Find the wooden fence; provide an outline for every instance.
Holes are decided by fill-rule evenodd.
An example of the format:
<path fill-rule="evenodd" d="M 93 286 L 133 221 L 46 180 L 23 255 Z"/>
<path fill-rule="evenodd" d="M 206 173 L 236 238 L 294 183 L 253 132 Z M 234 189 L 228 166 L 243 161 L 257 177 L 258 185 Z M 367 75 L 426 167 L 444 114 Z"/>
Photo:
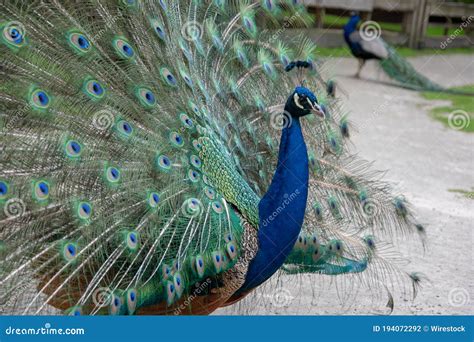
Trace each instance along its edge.
<path fill-rule="evenodd" d="M 309 11 L 314 13 L 316 17 L 316 27 L 322 30 L 325 15 L 327 10 L 336 10 L 348 12 L 355 10 L 359 11 L 364 20 L 370 20 L 374 11 L 383 11 L 397 16 L 401 15 L 401 32 L 397 33 L 389 32 L 387 40 L 400 45 L 405 45 L 413 48 L 430 47 L 434 48 L 439 47 L 449 38 L 448 32 L 450 28 L 460 29 L 464 30 L 464 35 L 457 35 L 450 46 L 454 47 L 465 46 L 473 46 L 474 39 L 473 35 L 474 21 L 474 4 L 457 3 L 438 0 L 303 0 Z M 428 25 L 443 25 L 445 36 L 433 37 L 428 37 L 426 33 Z M 430 23 L 431 17 L 441 17 L 446 19 L 444 23 Z M 331 29 L 325 29 L 323 33 L 331 35 Z M 329 39 L 323 39 L 323 46 L 325 41 Z"/>

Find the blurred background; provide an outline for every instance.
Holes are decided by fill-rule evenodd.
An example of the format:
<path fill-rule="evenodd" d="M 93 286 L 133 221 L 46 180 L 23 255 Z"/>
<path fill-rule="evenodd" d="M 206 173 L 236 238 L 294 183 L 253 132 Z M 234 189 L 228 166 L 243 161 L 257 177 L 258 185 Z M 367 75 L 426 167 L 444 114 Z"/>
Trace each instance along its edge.
<path fill-rule="evenodd" d="M 474 0 L 454 1 L 432 0 L 304 0 L 303 2 L 314 17 L 315 21 L 313 27 L 304 32 L 317 41 L 321 47 L 341 47 L 345 46 L 340 30 L 347 21 L 351 11 L 358 11 L 364 21 L 371 20 L 378 22 L 383 31 L 383 37 L 389 44 L 417 49 L 421 48 L 443 49 L 443 43 L 451 34 L 457 37 L 449 43 L 449 48 L 468 48 L 473 46 L 474 29 L 473 25 L 463 25 L 463 23 L 474 21 Z"/>

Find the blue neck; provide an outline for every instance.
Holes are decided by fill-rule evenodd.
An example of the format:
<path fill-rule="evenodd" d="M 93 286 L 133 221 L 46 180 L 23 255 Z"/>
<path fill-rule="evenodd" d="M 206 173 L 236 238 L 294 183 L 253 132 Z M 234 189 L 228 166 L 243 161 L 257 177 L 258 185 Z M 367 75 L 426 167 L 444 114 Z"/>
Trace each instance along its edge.
<path fill-rule="evenodd" d="M 301 129 L 301 125 L 298 117 L 293 117 L 291 125 L 283 129 L 280 146 L 277 169 L 274 175 L 271 185 L 259 204 L 259 227 L 258 234 L 259 248 L 256 256 L 250 264 L 244 284 L 238 293 L 244 292 L 258 286 L 269 278 L 280 268 L 292 249 L 300 232 L 305 213 L 308 190 L 308 160 L 306 146 Z"/>
<path fill-rule="evenodd" d="M 357 26 L 358 24 L 361 19 L 357 14 L 356 16 L 352 16 L 344 27 L 343 32 L 344 30 L 344 37 L 346 41 L 347 42 L 348 42 L 350 34 L 357 30 Z"/>

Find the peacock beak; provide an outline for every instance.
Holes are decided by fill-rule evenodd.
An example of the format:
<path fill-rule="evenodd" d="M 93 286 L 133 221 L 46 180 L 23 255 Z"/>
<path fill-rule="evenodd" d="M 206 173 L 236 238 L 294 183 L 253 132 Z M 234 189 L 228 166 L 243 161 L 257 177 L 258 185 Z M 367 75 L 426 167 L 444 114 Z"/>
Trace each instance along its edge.
<path fill-rule="evenodd" d="M 314 114 L 320 116 L 318 117 L 324 118 L 325 116 L 324 112 L 320 105 L 316 103 L 311 103 L 312 108 L 311 110 Z"/>

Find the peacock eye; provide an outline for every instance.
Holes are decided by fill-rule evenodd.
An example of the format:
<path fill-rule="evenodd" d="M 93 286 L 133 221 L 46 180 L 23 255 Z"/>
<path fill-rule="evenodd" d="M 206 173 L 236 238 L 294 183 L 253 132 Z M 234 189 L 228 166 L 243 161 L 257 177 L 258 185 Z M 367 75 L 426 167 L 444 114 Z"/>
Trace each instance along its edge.
<path fill-rule="evenodd" d="M 80 219 L 82 220 L 86 220 L 90 218 L 92 214 L 92 207 L 90 203 L 86 202 L 80 202 L 78 206 L 77 213 Z"/>
<path fill-rule="evenodd" d="M 90 42 L 86 36 L 84 34 L 76 32 L 70 32 L 67 38 L 69 44 L 77 53 L 82 54 L 84 54 L 90 51 L 91 46 Z"/>
<path fill-rule="evenodd" d="M 201 162 L 200 158 L 195 155 L 191 155 L 190 160 L 191 165 L 197 168 L 200 168 L 201 166 Z"/>
<path fill-rule="evenodd" d="M 196 115 L 200 116 L 201 114 L 199 109 L 197 105 L 191 101 L 189 101 L 189 107 Z"/>
<path fill-rule="evenodd" d="M 0 181 L 0 200 L 5 199 L 7 196 L 9 191 L 9 187 L 7 183 L 3 181 Z"/>
<path fill-rule="evenodd" d="M 165 172 L 170 170 L 172 165 L 171 161 L 168 157 L 164 155 L 160 155 L 157 159 L 158 168 L 163 171 L 165 171 Z"/>
<path fill-rule="evenodd" d="M 148 199 L 148 203 L 151 208 L 156 208 L 158 205 L 160 201 L 160 197 L 158 193 L 154 192 L 153 192 L 149 194 Z"/>
<path fill-rule="evenodd" d="M 162 77 L 166 84 L 172 87 L 176 87 L 177 85 L 177 81 L 173 74 L 166 68 L 162 68 L 160 71 Z"/>
<path fill-rule="evenodd" d="M 159 0 L 159 3 L 162 8 L 166 13 L 167 10 L 167 5 L 165 1 L 166 0 Z"/>
<path fill-rule="evenodd" d="M 371 235 L 367 236 L 364 239 L 368 247 L 372 249 L 375 248 L 375 242 L 373 236 L 369 236 Z"/>
<path fill-rule="evenodd" d="M 246 16 L 243 19 L 243 23 L 245 28 L 249 34 L 254 35 L 257 33 L 257 28 L 253 19 Z"/>
<path fill-rule="evenodd" d="M 138 233 L 134 231 L 130 232 L 129 232 L 126 237 L 126 244 L 129 249 L 132 250 L 132 251 L 137 249 L 138 245 Z"/>
<path fill-rule="evenodd" d="M 229 242 L 226 247 L 226 250 L 228 255 L 231 260 L 235 260 L 235 259 L 237 256 L 237 249 L 234 243 L 233 242 Z"/>
<path fill-rule="evenodd" d="M 115 167 L 107 167 L 105 171 L 106 180 L 110 183 L 117 183 L 119 182 L 121 177 L 121 173 L 119 169 Z"/>
<path fill-rule="evenodd" d="M 274 8 L 273 0 L 265 0 L 264 3 L 265 8 L 270 11 L 272 11 Z"/>
<path fill-rule="evenodd" d="M 127 292 L 126 298 L 127 300 L 127 306 L 128 312 L 129 314 L 133 314 L 135 312 L 137 305 L 137 300 L 138 294 L 136 289 L 129 289 Z"/>
<path fill-rule="evenodd" d="M 150 89 L 146 88 L 138 88 L 136 92 L 136 95 L 139 100 L 140 103 L 146 108 L 151 108 L 155 106 L 156 104 L 156 99 L 154 94 Z"/>
<path fill-rule="evenodd" d="M 123 4 L 129 7 L 132 7 L 136 5 L 136 0 L 122 0 Z"/>
<path fill-rule="evenodd" d="M 115 124 L 116 129 L 120 135 L 126 138 L 130 136 L 133 132 L 133 128 L 130 123 L 124 120 L 120 120 Z"/>
<path fill-rule="evenodd" d="M 157 35 L 162 41 L 165 41 L 166 35 L 165 29 L 164 28 L 160 21 L 156 19 L 152 19 L 151 18 L 150 23 L 154 31 Z"/>
<path fill-rule="evenodd" d="M 48 199 L 50 194 L 49 184 L 45 181 L 39 181 L 35 183 L 34 188 L 34 197 L 39 201 L 44 201 Z"/>
<path fill-rule="evenodd" d="M 239 61 L 243 66 L 247 68 L 249 65 L 249 60 L 247 57 L 246 53 L 239 47 L 240 48 L 236 48 L 236 54 Z"/>
<path fill-rule="evenodd" d="M 84 83 L 84 88 L 86 95 L 88 95 L 91 99 L 96 100 L 102 99 L 104 97 L 105 93 L 104 87 L 102 85 L 98 80 L 90 79 L 92 80 L 86 80 Z"/>
<path fill-rule="evenodd" d="M 10 30 L 9 31 L 8 33 L 12 41 L 17 43 L 21 41 L 22 37 L 22 36 L 19 30 L 15 28 L 14 28 Z"/>
<path fill-rule="evenodd" d="M 134 56 L 134 51 L 131 45 L 123 38 L 117 38 L 113 40 L 113 45 L 119 57 L 126 59 L 132 59 Z"/>
<path fill-rule="evenodd" d="M 80 144 L 76 141 L 72 140 L 70 140 L 66 143 L 65 147 L 65 151 L 67 156 L 71 158 L 76 158 L 80 156 L 82 152 L 82 148 Z"/>
<path fill-rule="evenodd" d="M 192 61 L 193 59 L 193 58 L 192 54 L 187 46 L 187 45 L 184 40 L 181 39 L 179 42 L 179 43 L 181 50 L 185 56 L 188 60 L 188 61 Z"/>
<path fill-rule="evenodd" d="M 188 171 L 188 176 L 191 181 L 191 182 L 196 183 L 198 182 L 200 178 L 200 173 L 195 170 L 192 169 Z"/>
<path fill-rule="evenodd" d="M 76 307 L 71 308 L 69 312 L 69 315 L 72 316 L 81 316 L 82 314 L 82 308 L 80 306 L 76 306 Z"/>
<path fill-rule="evenodd" d="M 333 240 L 329 242 L 329 250 L 337 255 L 341 256 L 343 252 L 343 246 L 340 240 Z"/>
<path fill-rule="evenodd" d="M 176 132 L 171 132 L 169 136 L 169 139 L 172 145 L 179 148 L 184 146 L 184 141 L 183 137 Z"/>
<path fill-rule="evenodd" d="M 202 205 L 201 201 L 196 198 L 190 198 L 186 200 L 185 200 L 183 204 L 182 211 L 185 216 L 190 217 L 195 217 L 199 215 L 201 213 L 202 209 Z"/>
<path fill-rule="evenodd" d="M 119 296 L 118 296 L 114 294 L 112 295 L 112 299 L 110 303 L 109 312 L 111 315 L 115 315 L 119 314 L 120 310 L 122 306 L 122 301 Z"/>
<path fill-rule="evenodd" d="M 65 261 L 70 261 L 75 259 L 77 255 L 77 246 L 73 243 L 66 243 L 63 248 L 63 251 L 62 249 L 63 257 L 67 260 Z"/>
<path fill-rule="evenodd" d="M 31 105 L 34 109 L 43 110 L 47 109 L 49 106 L 51 101 L 49 96 L 45 91 L 40 89 L 35 89 L 37 90 L 32 91 L 30 97 L 30 103 Z"/>
<path fill-rule="evenodd" d="M 186 113 L 180 113 L 179 116 L 181 122 L 185 128 L 190 129 L 194 128 L 194 124 L 193 122 Z"/>
<path fill-rule="evenodd" d="M 177 272 L 174 276 L 174 287 L 176 291 L 176 294 L 177 298 L 180 298 L 183 292 L 184 288 L 183 280 L 182 279 L 181 275 Z"/>
<path fill-rule="evenodd" d="M 180 74 L 183 79 L 187 85 L 191 88 L 193 88 L 193 83 L 190 77 L 184 70 L 180 70 Z"/>
<path fill-rule="evenodd" d="M 218 214 L 222 214 L 223 212 L 223 208 L 222 204 L 218 201 L 214 201 L 212 204 L 212 208 L 214 212 Z"/>
<path fill-rule="evenodd" d="M 176 295 L 175 291 L 175 287 L 174 282 L 168 281 L 166 287 L 166 296 L 168 305 L 171 305 L 173 302 Z"/>
<path fill-rule="evenodd" d="M 214 200 L 215 198 L 215 191 L 211 188 L 207 186 L 206 186 L 204 190 L 205 194 L 210 200 Z"/>
<path fill-rule="evenodd" d="M 205 269 L 204 264 L 205 266 L 202 256 L 198 255 L 199 256 L 196 256 L 194 264 L 195 269 L 199 277 L 201 277 L 204 275 Z"/>
<path fill-rule="evenodd" d="M 222 262 L 223 260 L 223 255 L 222 257 L 221 252 L 218 251 L 212 253 L 212 259 L 215 269 L 216 272 L 221 272 L 223 264 Z"/>
<path fill-rule="evenodd" d="M 20 22 L 16 21 L 12 21 L 7 23 L 2 27 L 3 35 L 4 40 L 6 44 L 12 47 L 16 47 L 17 48 L 22 46 L 25 42 L 25 28 Z"/>

